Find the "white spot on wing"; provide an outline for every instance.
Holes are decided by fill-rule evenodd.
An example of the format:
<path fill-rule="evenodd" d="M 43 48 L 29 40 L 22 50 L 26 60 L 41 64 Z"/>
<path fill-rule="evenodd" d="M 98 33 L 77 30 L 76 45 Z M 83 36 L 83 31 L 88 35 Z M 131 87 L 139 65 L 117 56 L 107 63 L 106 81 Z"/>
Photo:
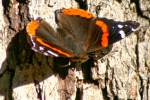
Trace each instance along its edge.
<path fill-rule="evenodd" d="M 47 56 L 50 55 L 46 52 L 42 53 Z"/>
<path fill-rule="evenodd" d="M 133 32 L 137 30 L 133 28 L 131 29 Z"/>
<path fill-rule="evenodd" d="M 32 50 L 35 50 L 33 51 L 38 52 L 38 50 L 33 47 L 32 46 Z"/>
<path fill-rule="evenodd" d="M 32 43 L 34 48 L 36 44 L 33 42 Z"/>
<path fill-rule="evenodd" d="M 39 50 L 43 51 L 44 49 L 45 48 L 41 46 L 40 45 Z"/>
<path fill-rule="evenodd" d="M 46 52 L 56 57 L 60 56 L 59 55 L 49 50 Z"/>
<path fill-rule="evenodd" d="M 36 44 L 35 43 L 33 40 L 33 37 L 31 37 L 31 41 L 33 45 L 34 48 Z"/>
<path fill-rule="evenodd" d="M 123 25 L 119 24 L 118 25 L 117 24 L 118 28 L 123 28 Z"/>
<path fill-rule="evenodd" d="M 121 38 L 125 38 L 125 32 L 122 30 L 120 30 L 119 33 L 121 36 Z"/>

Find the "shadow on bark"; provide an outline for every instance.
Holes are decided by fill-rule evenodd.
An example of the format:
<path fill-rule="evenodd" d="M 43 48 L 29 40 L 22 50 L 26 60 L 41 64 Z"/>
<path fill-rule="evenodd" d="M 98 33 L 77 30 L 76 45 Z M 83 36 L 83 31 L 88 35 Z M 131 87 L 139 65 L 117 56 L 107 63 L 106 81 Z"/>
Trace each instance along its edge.
<path fill-rule="evenodd" d="M 2 94 L 6 95 L 6 92 L 8 92 L 8 94 L 12 94 L 10 93 L 9 93 L 13 88 L 21 86 L 26 84 L 33 83 L 34 83 L 35 80 L 41 81 L 51 76 L 52 75 L 54 75 L 54 73 L 52 70 L 51 64 L 52 62 L 51 58 L 46 57 L 40 54 L 38 54 L 32 51 L 30 45 L 28 44 L 25 30 L 22 30 L 13 37 L 7 49 L 7 57 L 5 61 L 3 62 L 0 74 L 0 94 Z"/>

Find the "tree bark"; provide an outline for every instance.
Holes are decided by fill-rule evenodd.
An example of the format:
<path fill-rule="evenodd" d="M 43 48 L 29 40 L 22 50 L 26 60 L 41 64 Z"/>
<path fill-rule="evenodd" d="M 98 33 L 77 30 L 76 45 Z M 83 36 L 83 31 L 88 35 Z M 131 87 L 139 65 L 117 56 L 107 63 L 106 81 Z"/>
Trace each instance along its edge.
<path fill-rule="evenodd" d="M 150 100 L 150 95 L 149 71 L 150 65 L 150 11 L 150 0 L 108 0 L 63 0 L 29 0 L 0 0 L 0 68 L 0 100 L 58 100 L 96 100 L 119 99 L 123 99 Z M 25 28 L 28 22 L 33 18 L 40 17 L 44 19 L 48 22 L 56 29 L 54 11 L 62 8 L 80 8 L 85 9 L 96 15 L 100 17 L 104 17 L 121 21 L 130 20 L 134 20 L 140 23 L 141 25 L 139 30 L 130 36 L 124 39 L 119 42 L 114 44 L 112 50 L 105 56 L 93 64 L 89 61 L 81 65 L 76 63 L 72 68 L 57 68 L 57 70 L 54 70 L 56 66 L 54 66 L 53 58 L 42 55 L 31 50 Z M 64 77 L 64 73 L 67 73 Z"/>

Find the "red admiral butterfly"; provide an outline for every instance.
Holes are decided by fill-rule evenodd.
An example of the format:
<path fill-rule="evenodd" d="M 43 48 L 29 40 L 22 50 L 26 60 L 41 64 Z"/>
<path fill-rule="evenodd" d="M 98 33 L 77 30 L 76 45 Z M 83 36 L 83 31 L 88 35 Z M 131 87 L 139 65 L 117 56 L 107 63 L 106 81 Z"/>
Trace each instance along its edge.
<path fill-rule="evenodd" d="M 37 52 L 39 52 L 47 56 L 61 57 L 65 57 L 74 59 L 79 58 L 85 60 L 87 60 L 89 56 L 88 54 L 102 50 L 108 47 L 114 43 L 124 38 L 129 35 L 133 32 L 139 27 L 139 23 L 134 21 L 128 21 L 122 22 L 104 18 L 98 18 L 86 11 L 79 9 L 60 9 L 55 12 L 56 22 L 58 26 L 58 27 L 57 31 L 54 31 L 54 30 L 48 23 L 43 20 L 39 18 L 40 19 L 33 20 L 29 23 L 28 24 L 26 29 L 31 41 L 32 45 L 32 49 Z"/>

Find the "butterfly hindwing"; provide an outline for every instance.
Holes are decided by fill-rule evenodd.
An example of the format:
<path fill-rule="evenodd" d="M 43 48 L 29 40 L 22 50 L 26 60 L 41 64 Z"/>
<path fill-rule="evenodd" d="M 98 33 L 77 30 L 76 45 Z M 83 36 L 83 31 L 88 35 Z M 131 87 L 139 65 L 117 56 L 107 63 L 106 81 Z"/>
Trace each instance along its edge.
<path fill-rule="evenodd" d="M 59 55 L 51 50 L 51 49 L 45 46 L 36 40 L 38 39 L 34 37 L 30 37 L 30 38 L 32 45 L 32 50 L 35 50 L 33 51 L 38 52 L 45 55 L 46 56 L 53 56 L 58 57 Z"/>
<path fill-rule="evenodd" d="M 63 41 L 60 41 L 60 40 L 57 35 L 57 34 L 49 24 L 41 19 L 36 19 L 38 20 L 32 20 L 29 24 L 28 22 L 27 28 L 27 32 L 30 37 L 30 38 L 32 45 L 32 49 L 37 52 L 39 52 L 47 56 L 52 56 L 57 57 L 59 56 L 70 57 L 74 56 L 73 52 L 71 50 L 67 50 L 64 46 L 63 48 Z"/>

